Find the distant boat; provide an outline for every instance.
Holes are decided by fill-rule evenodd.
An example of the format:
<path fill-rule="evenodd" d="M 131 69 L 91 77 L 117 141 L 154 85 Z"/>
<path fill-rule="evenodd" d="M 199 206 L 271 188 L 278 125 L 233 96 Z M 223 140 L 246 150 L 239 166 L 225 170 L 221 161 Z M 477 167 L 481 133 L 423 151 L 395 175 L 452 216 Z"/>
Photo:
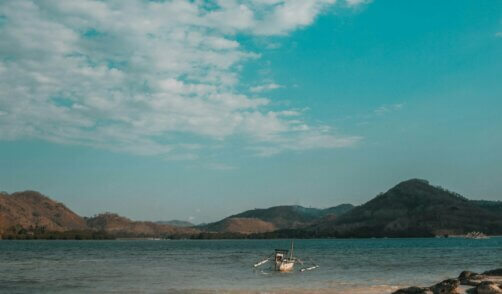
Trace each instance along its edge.
<path fill-rule="evenodd" d="M 284 249 L 275 249 L 274 254 L 259 262 L 253 265 L 255 268 L 260 266 L 272 260 L 274 261 L 274 270 L 281 272 L 289 272 L 293 270 L 296 263 L 304 264 L 302 260 L 293 256 L 294 244 L 291 240 L 291 246 L 290 250 Z M 312 270 L 319 267 L 315 264 L 312 264 L 312 266 L 302 268 L 301 271 Z"/>
<path fill-rule="evenodd" d="M 292 247 L 290 252 L 289 250 L 289 258 L 288 255 L 288 250 L 280 249 L 276 249 L 275 252 L 275 270 L 278 271 L 285 272 L 292 271 L 297 260 L 293 256 L 293 249 Z"/>
<path fill-rule="evenodd" d="M 489 239 L 489 237 L 483 233 L 481 232 L 474 231 L 465 235 L 465 238 L 472 239 Z"/>

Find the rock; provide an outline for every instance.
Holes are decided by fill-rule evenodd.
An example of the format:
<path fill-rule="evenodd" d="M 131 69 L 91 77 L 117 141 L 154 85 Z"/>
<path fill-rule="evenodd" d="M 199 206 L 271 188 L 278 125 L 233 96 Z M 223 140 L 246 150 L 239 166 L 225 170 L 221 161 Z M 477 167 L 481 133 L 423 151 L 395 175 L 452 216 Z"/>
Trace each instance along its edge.
<path fill-rule="evenodd" d="M 468 271 L 465 271 L 461 272 L 458 278 L 459 279 L 467 279 L 473 276 L 474 276 L 479 274 L 474 272 Z"/>
<path fill-rule="evenodd" d="M 433 294 L 433 293 L 429 288 L 419 287 L 408 287 L 410 288 L 406 288 L 400 289 L 392 293 L 393 294 Z"/>
<path fill-rule="evenodd" d="M 482 282 L 487 277 L 484 275 L 473 272 L 467 271 L 463 271 L 459 276 L 458 278 L 460 282 L 461 285 L 465 285 L 476 286 Z"/>
<path fill-rule="evenodd" d="M 430 288 L 434 294 L 459 294 L 458 289 L 460 282 L 458 279 L 447 279 L 431 287 Z"/>
<path fill-rule="evenodd" d="M 489 281 L 484 281 L 477 286 L 476 291 L 477 294 L 502 294 L 502 289 L 501 285 L 498 285 L 497 283 Z"/>
<path fill-rule="evenodd" d="M 487 271 L 482 274 L 468 271 L 463 271 L 457 279 L 448 279 L 429 287 L 411 287 L 400 289 L 391 294 L 460 294 L 460 290 L 462 293 L 475 294 L 502 294 L 502 268 Z M 477 286 L 471 289 L 459 288 L 460 285 L 464 285 Z"/>
<path fill-rule="evenodd" d="M 502 268 L 498 268 L 500 269 L 497 269 L 486 271 L 482 274 L 484 275 L 491 276 L 502 276 Z"/>

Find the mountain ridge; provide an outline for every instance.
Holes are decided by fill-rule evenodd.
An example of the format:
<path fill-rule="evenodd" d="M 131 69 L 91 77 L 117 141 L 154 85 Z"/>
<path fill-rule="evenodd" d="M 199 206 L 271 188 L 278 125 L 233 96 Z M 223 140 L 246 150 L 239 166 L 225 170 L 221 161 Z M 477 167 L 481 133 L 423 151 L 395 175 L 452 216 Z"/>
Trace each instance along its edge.
<path fill-rule="evenodd" d="M 173 219 L 174 220 L 162 221 L 155 221 L 156 224 L 158 224 L 165 225 L 163 224 L 171 225 L 177 227 L 192 227 L 196 225 L 188 221 Z"/>
<path fill-rule="evenodd" d="M 424 237 L 451 235 L 462 235 L 474 231 L 480 231 L 489 235 L 502 235 L 502 201 L 470 200 L 461 195 L 438 186 L 431 185 L 427 180 L 411 179 L 396 185 L 359 206 L 344 204 L 324 209 L 287 205 L 243 211 L 213 223 L 187 227 L 175 226 L 162 222 L 135 221 L 113 213 L 104 213 L 89 217 L 81 217 L 62 204 L 36 191 L 15 192 L 11 194 L 0 192 L 0 236 L 24 236 L 48 232 L 74 232 L 89 231 L 89 235 L 103 238 L 102 232 L 112 237 L 225 238 L 284 238 L 299 237 L 303 238 L 324 237 Z"/>
<path fill-rule="evenodd" d="M 482 231 L 487 234 L 502 234 L 502 215 L 483 207 L 459 194 L 440 187 L 430 185 L 428 181 L 419 179 L 411 179 L 401 182 L 386 192 L 378 195 L 364 204 L 358 206 L 335 220 L 319 224 L 315 227 L 309 228 L 318 232 L 322 235 L 328 235 L 342 237 L 429 237 L 439 235 L 461 235 L 473 231 Z"/>
<path fill-rule="evenodd" d="M 249 232 L 260 233 L 273 231 L 272 228 L 279 229 L 296 229 L 305 227 L 326 216 L 339 216 L 353 208 L 354 206 L 350 204 L 341 204 L 336 206 L 324 209 L 313 208 L 296 205 L 287 205 L 275 206 L 267 208 L 257 208 L 229 216 L 219 221 L 199 226 L 198 228 L 205 231 L 216 232 L 239 232 L 238 226 L 243 225 L 241 232 Z M 264 229 L 249 229 L 249 225 L 253 223 Z"/>
<path fill-rule="evenodd" d="M 70 230 L 83 230 L 87 229 L 84 219 L 79 216 L 68 208 L 63 204 L 55 201 L 44 195 L 36 191 L 26 190 L 28 191 L 16 192 L 11 194 L 5 193 L 0 193 L 0 233 L 14 229 L 30 229 L 35 230 L 39 229 L 60 232 Z"/>
<path fill-rule="evenodd" d="M 178 227 L 167 224 L 160 224 L 148 221 L 134 221 L 128 218 L 119 215 L 115 213 L 106 212 L 85 219 L 87 224 L 90 229 L 106 232 L 113 235 L 123 237 L 154 236 L 171 235 L 178 234 L 195 233 L 196 229 Z"/>
<path fill-rule="evenodd" d="M 5 192 L 0 192 L 0 240 L 3 235 L 13 237 L 20 236 L 28 237 L 32 236 L 55 237 L 69 237 L 62 232 L 85 233 L 88 237 L 96 236 L 100 238 L 117 237 L 145 237 L 194 234 L 199 232 L 195 229 L 178 227 L 166 224 L 157 224 L 153 222 L 141 221 L 134 221 L 114 213 L 103 213 L 90 217 L 81 217 L 61 203 L 54 200 L 36 191 L 27 190 L 10 194 Z"/>

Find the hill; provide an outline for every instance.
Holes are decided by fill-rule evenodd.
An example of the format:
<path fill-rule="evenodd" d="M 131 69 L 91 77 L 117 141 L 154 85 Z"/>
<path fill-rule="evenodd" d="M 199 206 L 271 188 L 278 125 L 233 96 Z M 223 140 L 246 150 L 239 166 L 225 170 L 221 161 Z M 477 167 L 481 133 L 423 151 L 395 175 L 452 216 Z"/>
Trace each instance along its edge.
<path fill-rule="evenodd" d="M 160 237 L 178 234 L 189 234 L 197 232 L 195 229 L 177 227 L 166 224 L 161 224 L 145 221 L 134 221 L 114 213 L 102 213 L 90 218 L 86 218 L 86 220 L 88 227 L 94 230 L 106 232 L 114 236 L 125 237 Z"/>
<path fill-rule="evenodd" d="M 321 209 L 320 215 L 321 217 L 330 216 L 340 216 L 353 209 L 354 207 L 354 205 L 350 204 L 341 204 L 336 206 L 325 209 Z"/>
<path fill-rule="evenodd" d="M 497 201 L 477 200 L 471 200 L 472 203 L 480 207 L 498 214 L 502 215 L 502 201 Z"/>
<path fill-rule="evenodd" d="M 0 193 L 0 237 L 13 238 L 97 238 L 122 237 L 219 238 L 282 238 L 299 237 L 303 238 L 320 237 L 429 237 L 439 235 L 461 235 L 474 231 L 480 231 L 489 235 L 502 235 L 502 202 L 497 201 L 470 200 L 458 194 L 430 184 L 426 180 L 412 179 L 399 184 L 362 205 L 354 207 L 348 203 L 326 209 L 308 208 L 300 206 L 277 206 L 264 209 L 254 209 L 230 216 L 217 222 L 193 227 L 182 227 L 190 223 L 136 221 L 111 213 L 103 213 L 90 218 L 83 218 L 76 214 L 65 206 L 35 191 L 28 191 L 12 193 Z"/>
<path fill-rule="evenodd" d="M 36 191 L 26 191 L 9 194 L 4 192 L 0 193 L 0 237 L 19 239 L 34 238 L 62 238 L 66 239 L 83 238 L 108 238 L 114 236 L 141 237 L 182 236 L 198 233 L 197 229 L 177 227 L 166 224 L 159 224 L 151 222 L 134 221 L 116 214 L 106 213 L 89 218 L 84 218 L 78 215 L 63 205 Z"/>
<path fill-rule="evenodd" d="M 4 233 L 17 233 L 20 231 L 47 231 L 60 232 L 72 230 L 86 230 L 87 226 L 83 218 L 79 216 L 62 204 L 57 202 L 38 192 L 32 191 L 26 191 L 9 194 L 7 193 L 0 193 L 0 235 Z"/>
<path fill-rule="evenodd" d="M 269 232 L 277 230 L 277 228 L 274 224 L 255 218 L 246 218 L 234 217 L 230 217 L 224 219 L 221 221 L 205 226 L 206 231 L 219 232 L 235 233 L 246 234 L 256 233 Z"/>
<path fill-rule="evenodd" d="M 338 218 L 319 223 L 309 228 L 318 234 L 324 236 L 351 237 L 425 237 L 439 235 L 459 235 L 474 231 L 481 231 L 489 235 L 502 234 L 502 214 L 498 213 L 493 209 L 487 208 L 487 202 L 471 201 L 460 195 L 442 188 L 433 186 L 424 180 L 414 179 L 400 183 L 385 193 L 381 194 L 364 204 L 355 208 Z"/>
<path fill-rule="evenodd" d="M 343 204 L 341 205 L 325 209 L 309 208 L 296 205 L 290 206 L 277 206 L 264 209 L 257 209 L 245 211 L 241 213 L 230 216 L 220 221 L 200 226 L 198 227 L 204 231 L 221 232 L 244 233 L 257 233 L 268 232 L 279 229 L 296 229 L 305 227 L 314 223 L 321 218 L 329 216 L 333 218 L 349 211 L 353 206 L 349 204 Z"/>
<path fill-rule="evenodd" d="M 165 224 L 177 227 L 191 227 L 196 226 L 192 223 L 187 221 L 179 220 L 170 220 L 168 221 L 157 221 L 154 223 L 159 224 Z"/>

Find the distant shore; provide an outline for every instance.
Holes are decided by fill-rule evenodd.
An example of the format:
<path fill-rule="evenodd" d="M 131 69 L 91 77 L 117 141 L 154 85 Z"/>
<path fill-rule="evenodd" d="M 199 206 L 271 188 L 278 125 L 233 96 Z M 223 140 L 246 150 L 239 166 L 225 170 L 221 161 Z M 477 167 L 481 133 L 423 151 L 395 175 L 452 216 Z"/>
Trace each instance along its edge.
<path fill-rule="evenodd" d="M 363 237 L 349 236 L 345 237 L 325 236 L 324 237 L 318 236 L 307 237 L 291 236 L 267 236 L 254 234 L 250 235 L 240 234 L 216 233 L 204 233 L 188 236 L 127 236 L 115 235 L 102 231 L 68 231 L 66 232 L 49 232 L 42 234 L 9 234 L 0 236 L 0 241 L 15 240 L 120 240 L 182 240 L 272 240 L 295 239 L 371 239 L 410 239 L 419 238 L 442 239 L 470 239 L 479 241 L 483 239 L 475 239 L 466 237 L 466 235 L 454 235 L 446 237 L 428 236 L 367 236 Z M 501 238 L 502 235 L 491 235 L 486 238 Z"/>
<path fill-rule="evenodd" d="M 215 222 L 199 225 L 185 226 L 187 222 L 177 221 L 138 221 L 110 212 L 101 213 L 90 217 L 82 217 L 63 205 L 36 191 L 26 191 L 9 194 L 0 192 L 0 239 L 99 239 L 135 238 L 188 239 L 278 239 L 371 238 L 410 238 L 463 237 L 467 235 L 474 239 L 481 239 L 488 235 L 502 235 L 502 201 L 492 201 L 470 200 L 460 195 L 438 186 L 432 186 L 427 180 L 411 179 L 397 184 L 386 192 L 378 195 L 362 205 L 341 204 L 327 208 L 321 209 L 296 205 L 283 205 L 266 208 L 258 208 L 231 215 Z"/>

